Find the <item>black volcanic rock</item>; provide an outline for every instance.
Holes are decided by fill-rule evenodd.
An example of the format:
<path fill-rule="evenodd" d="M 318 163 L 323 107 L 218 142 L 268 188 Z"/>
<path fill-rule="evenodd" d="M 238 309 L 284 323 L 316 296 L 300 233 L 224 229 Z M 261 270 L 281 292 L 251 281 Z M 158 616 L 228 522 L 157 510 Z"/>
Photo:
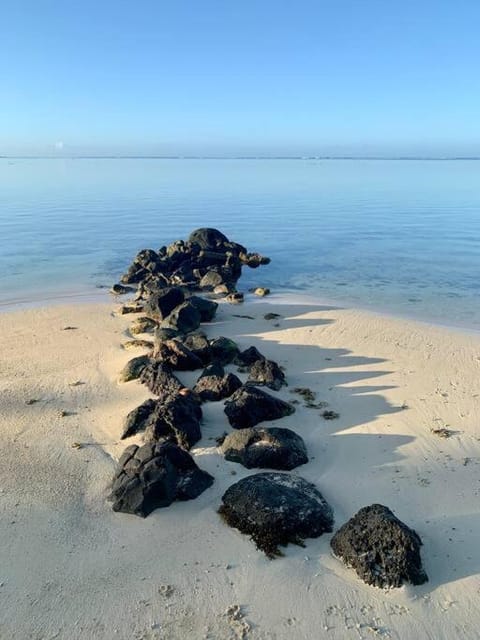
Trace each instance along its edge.
<path fill-rule="evenodd" d="M 188 334 L 183 340 L 183 344 L 192 352 L 202 361 L 203 365 L 207 365 L 211 360 L 211 352 L 209 342 L 205 335 L 201 332 L 197 332 Z"/>
<path fill-rule="evenodd" d="M 189 299 L 189 303 L 195 307 L 200 313 L 200 318 L 201 322 L 211 322 L 214 318 L 218 307 L 218 303 L 198 296 L 191 296 Z"/>
<path fill-rule="evenodd" d="M 122 432 L 121 440 L 134 435 L 141 431 L 144 431 L 156 405 L 156 401 L 152 399 L 147 399 L 146 401 L 131 411 L 130 411 L 125 420 L 123 434 Z"/>
<path fill-rule="evenodd" d="M 168 316 L 161 322 L 161 327 L 173 329 L 185 334 L 196 330 L 200 326 L 201 320 L 201 313 L 197 307 L 189 301 L 186 301 L 179 306 Z"/>
<path fill-rule="evenodd" d="M 263 360 L 267 359 L 253 346 L 251 346 L 238 354 L 235 360 L 235 364 L 248 367 L 255 363 L 258 360 Z"/>
<path fill-rule="evenodd" d="M 331 541 L 331 546 L 334 553 L 343 560 L 345 564 L 355 569 L 360 578 L 369 584 L 383 588 L 400 587 L 405 581 L 417 585 L 426 582 L 428 578 L 422 566 L 420 552 L 421 540 L 417 533 L 402 522 L 385 505 L 373 504 L 362 509 L 336 532 Z"/>
<path fill-rule="evenodd" d="M 238 345 L 232 340 L 223 336 L 220 336 L 209 341 L 210 347 L 211 361 L 223 365 L 233 362 L 239 353 Z"/>
<path fill-rule="evenodd" d="M 142 355 L 133 358 L 129 360 L 122 370 L 119 375 L 119 382 L 127 382 L 136 379 L 140 377 L 144 369 L 150 364 L 151 360 L 148 355 Z"/>
<path fill-rule="evenodd" d="M 290 429 L 270 427 L 271 428 L 253 428 L 241 429 L 231 433 L 226 436 L 220 448 L 226 460 L 238 462 L 247 468 L 268 468 L 282 470 L 290 470 L 308 462 L 308 458 L 305 444 L 302 438 Z"/>
<path fill-rule="evenodd" d="M 284 374 L 276 362 L 264 359 L 261 359 L 256 361 L 251 365 L 249 374 L 248 383 L 264 385 L 275 391 L 280 390 L 282 386 L 287 384 Z"/>
<path fill-rule="evenodd" d="M 169 442 L 145 444 L 141 447 L 133 445 L 126 449 L 120 459 L 113 483 L 110 497 L 114 511 L 127 513 L 145 517 L 157 508 L 167 507 L 177 500 L 183 501 L 195 498 L 213 484 L 213 477 L 198 467 L 188 452 Z"/>
<path fill-rule="evenodd" d="M 225 404 L 225 412 L 232 427 L 237 429 L 250 428 L 263 421 L 275 420 L 292 414 L 295 410 L 294 406 L 267 393 L 262 390 L 250 385 L 244 385 L 235 392 Z"/>
<path fill-rule="evenodd" d="M 198 395 L 202 401 L 217 401 L 231 396 L 236 390 L 242 386 L 242 383 L 238 377 L 231 373 L 226 374 L 221 365 L 213 364 L 206 368 L 198 380 L 193 390 Z"/>
<path fill-rule="evenodd" d="M 188 239 L 189 243 L 198 245 L 205 250 L 214 250 L 229 243 L 229 241 L 227 237 L 219 231 L 213 228 L 199 228 L 191 233 Z"/>
<path fill-rule="evenodd" d="M 198 369 L 203 368 L 203 364 L 199 357 L 187 347 L 179 339 L 173 339 L 160 342 L 154 349 L 153 357 L 166 364 L 173 370 L 184 371 L 192 371 Z"/>
<path fill-rule="evenodd" d="M 188 450 L 201 439 L 200 423 L 202 416 L 200 401 L 194 394 L 185 389 L 177 395 L 167 397 L 162 401 L 157 402 L 149 418 L 145 433 L 145 441 L 158 441 L 162 439 L 174 440 L 178 445 Z"/>
<path fill-rule="evenodd" d="M 281 473 L 269 472 L 249 476 L 232 485 L 223 496 L 219 513 L 229 525 L 250 536 L 257 546 L 271 558 L 282 555 L 278 547 L 293 543 L 303 546 L 303 541 L 307 538 L 319 537 L 322 533 L 331 531 L 333 524 L 333 511 L 316 487 L 302 478 Z"/>
<path fill-rule="evenodd" d="M 174 375 L 166 364 L 156 361 L 151 361 L 142 371 L 140 377 L 140 381 L 147 386 L 147 388 L 161 399 L 177 395 L 185 386 Z"/>
<path fill-rule="evenodd" d="M 153 317 L 153 318 L 161 320 L 165 319 L 173 310 L 184 302 L 185 296 L 181 288 L 175 287 L 167 287 L 151 293 L 145 305 L 145 312 Z"/>

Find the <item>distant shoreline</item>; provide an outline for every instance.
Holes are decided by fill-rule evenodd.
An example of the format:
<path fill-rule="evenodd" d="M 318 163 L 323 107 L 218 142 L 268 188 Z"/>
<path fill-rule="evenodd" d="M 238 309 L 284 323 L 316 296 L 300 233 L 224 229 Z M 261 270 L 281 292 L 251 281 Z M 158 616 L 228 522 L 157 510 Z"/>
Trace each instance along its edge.
<path fill-rule="evenodd" d="M 67 156 L 22 156 L 0 155 L 0 159 L 13 160 L 79 160 L 83 159 L 94 160 L 151 160 L 253 160 L 287 160 L 310 161 L 314 160 L 343 161 L 461 161 L 480 161 L 480 156 L 424 156 L 313 156 L 211 156 L 155 155 L 89 155 Z"/>

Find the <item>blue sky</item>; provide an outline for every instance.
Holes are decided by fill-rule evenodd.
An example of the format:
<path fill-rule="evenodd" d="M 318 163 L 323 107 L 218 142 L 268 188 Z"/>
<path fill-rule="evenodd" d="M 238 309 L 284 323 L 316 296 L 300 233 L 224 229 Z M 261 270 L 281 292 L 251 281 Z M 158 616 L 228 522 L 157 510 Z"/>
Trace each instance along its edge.
<path fill-rule="evenodd" d="M 177 154 L 211 155 L 447 154 L 480 155 L 480 0 L 236 0 L 95 0 L 2 0 L 0 4 L 0 153 L 65 154 Z"/>

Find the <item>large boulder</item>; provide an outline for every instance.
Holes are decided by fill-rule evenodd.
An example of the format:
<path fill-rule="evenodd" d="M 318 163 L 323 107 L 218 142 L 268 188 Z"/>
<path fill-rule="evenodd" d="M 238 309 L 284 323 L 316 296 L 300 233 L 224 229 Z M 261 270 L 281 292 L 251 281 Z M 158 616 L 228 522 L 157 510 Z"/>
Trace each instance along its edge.
<path fill-rule="evenodd" d="M 242 429 L 252 427 L 263 421 L 275 420 L 293 414 L 295 410 L 294 406 L 255 387 L 250 385 L 244 385 L 235 392 L 225 404 L 225 412 L 232 427 L 238 429 Z"/>
<path fill-rule="evenodd" d="M 217 401 L 231 396 L 236 390 L 242 386 L 242 382 L 238 377 L 231 373 L 226 374 L 222 366 L 217 364 L 213 364 L 206 368 L 198 380 L 193 390 L 198 395 L 202 401 Z"/>
<path fill-rule="evenodd" d="M 186 301 L 172 311 L 172 313 L 163 320 L 161 324 L 161 328 L 167 328 L 175 330 L 185 334 L 196 330 L 200 326 L 201 320 L 201 313 L 197 307 L 190 301 Z"/>
<path fill-rule="evenodd" d="M 201 432 L 200 423 L 202 416 L 202 412 L 199 399 L 185 388 L 179 395 L 167 397 L 162 401 L 158 401 L 149 417 L 145 432 L 145 441 L 158 441 L 164 439 L 169 439 L 186 449 L 190 449 L 193 445 L 201 439 Z"/>
<path fill-rule="evenodd" d="M 161 320 L 165 319 L 173 310 L 184 302 L 185 297 L 182 289 L 175 287 L 167 287 L 151 293 L 145 305 L 145 312 L 155 318 Z"/>
<path fill-rule="evenodd" d="M 331 541 L 331 546 L 335 555 L 342 559 L 345 564 L 355 569 L 360 578 L 368 584 L 383 588 L 400 587 L 405 581 L 417 585 L 426 582 L 428 578 L 422 566 L 420 552 L 421 540 L 417 533 L 402 522 L 385 505 L 373 504 L 362 509 L 336 532 Z"/>
<path fill-rule="evenodd" d="M 253 384 L 264 385 L 276 391 L 280 390 L 282 386 L 287 384 L 284 374 L 276 362 L 264 359 L 260 359 L 253 363 L 250 368 L 248 382 Z"/>
<path fill-rule="evenodd" d="M 268 468 L 282 470 L 289 470 L 308 462 L 308 458 L 305 444 L 302 438 L 290 429 L 270 427 L 271 428 L 250 428 L 238 430 L 226 436 L 220 448 L 226 460 L 238 462 L 247 468 Z"/>
<path fill-rule="evenodd" d="M 303 545 L 303 541 L 307 538 L 319 537 L 322 533 L 331 531 L 333 524 L 333 511 L 316 487 L 301 477 L 272 472 L 266 472 L 249 476 L 232 485 L 224 494 L 219 512 L 226 522 L 231 526 L 250 536 L 257 546 L 270 557 L 282 555 L 278 547 L 293 543 Z"/>
<path fill-rule="evenodd" d="M 150 361 L 146 367 L 142 371 L 140 377 L 140 381 L 146 385 L 149 390 L 161 399 L 161 400 L 176 395 L 185 387 L 171 371 L 170 367 L 163 363 L 156 361 Z"/>
<path fill-rule="evenodd" d="M 188 238 L 188 243 L 200 245 L 201 249 L 214 250 L 229 243 L 229 241 L 227 237 L 219 231 L 213 228 L 200 228 L 193 231 Z"/>
<path fill-rule="evenodd" d="M 145 517 L 155 509 L 168 506 L 177 500 L 183 501 L 195 498 L 213 484 L 213 477 L 206 472 L 198 468 L 191 456 L 184 450 L 172 443 L 164 442 L 149 444 L 139 447 L 135 445 L 128 447 L 120 458 L 113 482 L 110 498 L 113 503 L 113 510 Z"/>

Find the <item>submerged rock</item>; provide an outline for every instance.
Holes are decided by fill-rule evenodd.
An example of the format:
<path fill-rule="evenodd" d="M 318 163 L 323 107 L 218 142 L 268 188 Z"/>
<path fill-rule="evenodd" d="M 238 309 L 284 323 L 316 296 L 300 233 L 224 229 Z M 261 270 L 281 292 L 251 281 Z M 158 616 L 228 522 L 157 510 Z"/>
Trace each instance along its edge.
<path fill-rule="evenodd" d="M 145 518 L 155 509 L 169 506 L 173 501 L 194 499 L 213 484 L 213 477 L 199 468 L 188 453 L 173 443 L 163 442 L 154 444 L 147 444 L 141 447 L 133 445 L 126 449 L 120 459 L 113 483 L 110 497 L 114 511 L 132 514 Z"/>
<path fill-rule="evenodd" d="M 264 385 L 276 391 L 280 390 L 282 386 L 287 384 L 284 374 L 276 362 L 264 359 L 262 359 L 254 362 L 251 366 L 248 381 L 250 383 Z"/>
<path fill-rule="evenodd" d="M 198 380 L 193 390 L 198 395 L 202 401 L 217 401 L 231 396 L 236 390 L 242 386 L 242 382 L 238 377 L 231 373 L 226 374 L 222 366 L 218 364 L 213 364 L 206 368 Z"/>
<path fill-rule="evenodd" d="M 375 504 L 363 508 L 336 532 L 331 541 L 331 546 L 335 555 L 342 559 L 345 564 L 355 569 L 359 577 L 367 583 L 381 588 L 400 587 L 405 581 L 417 585 L 426 582 L 428 578 L 422 566 L 420 552 L 421 540 L 417 533 L 402 522 L 386 506 Z"/>
<path fill-rule="evenodd" d="M 250 385 L 244 385 L 235 392 L 225 404 L 225 412 L 232 427 L 239 429 L 252 427 L 263 421 L 274 420 L 293 414 L 295 410 L 294 406 L 267 393 L 262 390 Z"/>
<path fill-rule="evenodd" d="M 302 438 L 290 429 L 270 427 L 271 428 L 253 428 L 241 429 L 226 436 L 220 448 L 226 460 L 238 462 L 247 468 L 268 468 L 282 470 L 290 470 L 308 462 L 308 458 L 305 444 Z"/>
<path fill-rule="evenodd" d="M 333 511 L 316 487 L 302 478 L 279 473 L 269 472 L 249 476 L 231 486 L 224 494 L 219 512 L 226 522 L 231 526 L 250 536 L 257 546 L 271 558 L 282 555 L 278 547 L 293 543 L 303 546 L 303 541 L 307 538 L 319 537 L 322 533 L 331 531 L 333 524 Z"/>

